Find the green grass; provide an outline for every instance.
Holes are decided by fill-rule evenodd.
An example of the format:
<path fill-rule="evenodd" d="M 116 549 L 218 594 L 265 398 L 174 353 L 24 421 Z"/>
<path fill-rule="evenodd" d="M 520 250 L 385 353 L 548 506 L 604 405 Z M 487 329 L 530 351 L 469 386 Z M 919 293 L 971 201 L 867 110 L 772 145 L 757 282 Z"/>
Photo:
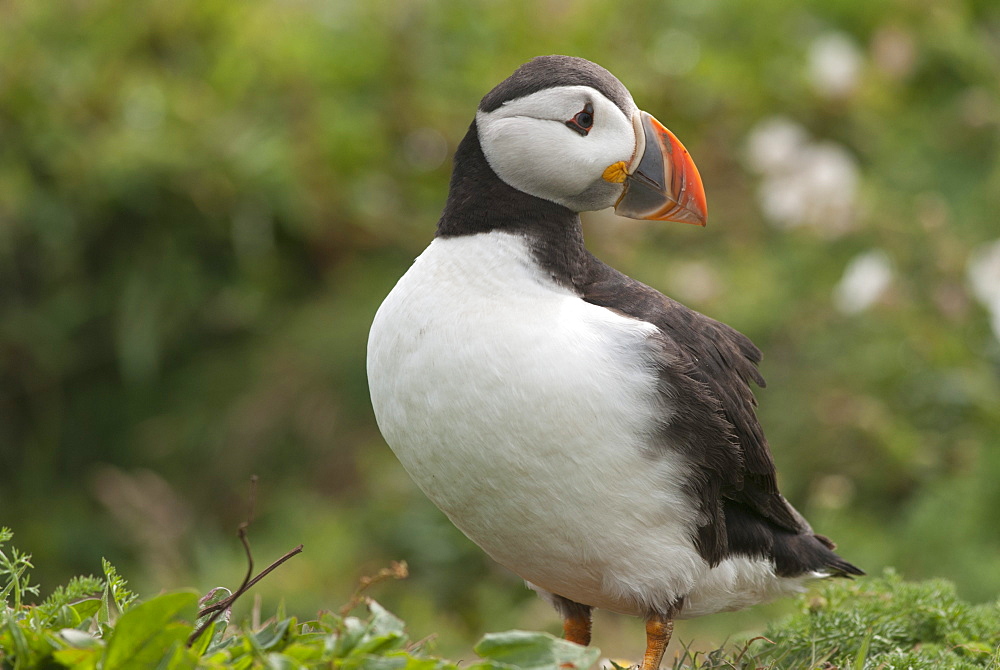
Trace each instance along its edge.
<path fill-rule="evenodd" d="M 776 668 L 834 667 L 846 669 L 879 668 L 905 668 L 917 670 L 1000 668 L 1000 602 L 974 605 L 960 599 L 952 582 L 936 579 L 915 583 L 906 581 L 888 569 L 881 577 L 825 583 L 815 594 L 800 598 L 801 612 L 768 627 L 764 636 L 774 644 L 759 640 L 752 645 L 757 661 L 773 661 Z"/>

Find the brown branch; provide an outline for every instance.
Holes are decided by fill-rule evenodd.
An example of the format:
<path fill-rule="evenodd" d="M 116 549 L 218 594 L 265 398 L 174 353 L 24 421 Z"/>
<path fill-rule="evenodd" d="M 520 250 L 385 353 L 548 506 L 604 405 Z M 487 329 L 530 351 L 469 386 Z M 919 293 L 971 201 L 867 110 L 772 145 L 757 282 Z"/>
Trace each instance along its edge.
<path fill-rule="evenodd" d="M 220 615 L 231 607 L 236 600 L 276 568 L 303 550 L 303 545 L 299 545 L 286 553 L 255 576 L 251 578 L 254 565 L 252 554 L 248 539 L 248 527 L 253 522 L 255 509 L 258 477 L 255 475 L 251 477 L 251 489 L 249 499 L 249 508 L 247 521 L 241 523 L 237 530 L 237 534 L 243 546 L 248 564 L 247 570 L 242 582 L 235 592 L 219 602 L 201 609 L 197 615 L 199 619 L 210 614 L 209 618 L 191 634 L 187 642 L 188 648 L 218 619 Z"/>

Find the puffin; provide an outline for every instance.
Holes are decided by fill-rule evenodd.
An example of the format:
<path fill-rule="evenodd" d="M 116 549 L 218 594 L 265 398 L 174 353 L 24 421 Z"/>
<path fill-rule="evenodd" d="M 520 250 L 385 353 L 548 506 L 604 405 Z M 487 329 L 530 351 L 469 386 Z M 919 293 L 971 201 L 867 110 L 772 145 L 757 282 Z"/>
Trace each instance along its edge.
<path fill-rule="evenodd" d="M 592 611 L 598 608 L 645 619 L 646 648 L 640 670 L 658 669 L 676 620 L 739 609 L 803 590 L 810 579 L 861 575 L 779 492 L 774 461 L 757 416 L 751 383 L 763 388 L 760 350 L 742 333 L 681 304 L 600 261 L 585 248 L 579 213 L 610 208 L 626 218 L 706 224 L 707 206 L 703 183 L 691 156 L 672 132 L 636 105 L 626 87 L 605 68 L 582 58 L 553 55 L 531 59 L 485 95 L 455 152 L 448 196 L 433 239 L 383 301 L 370 328 L 366 370 L 374 414 L 382 435 L 416 485 L 471 540 L 550 603 L 562 617 L 565 639 L 588 646 Z"/>

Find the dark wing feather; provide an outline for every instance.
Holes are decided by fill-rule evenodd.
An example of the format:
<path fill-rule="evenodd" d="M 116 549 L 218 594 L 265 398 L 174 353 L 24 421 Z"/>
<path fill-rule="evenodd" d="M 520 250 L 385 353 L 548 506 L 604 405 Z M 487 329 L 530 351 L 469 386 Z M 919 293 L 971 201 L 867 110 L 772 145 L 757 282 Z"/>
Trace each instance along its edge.
<path fill-rule="evenodd" d="M 756 367 L 762 355 L 747 337 L 726 325 L 694 311 L 591 257 L 584 276 L 574 277 L 574 283 L 585 301 L 655 324 L 660 329 L 657 364 L 665 403 L 678 408 L 663 428 L 669 443 L 683 446 L 696 474 L 691 486 L 693 495 L 700 501 L 703 514 L 697 540 L 702 554 L 712 565 L 731 553 L 759 553 L 761 545 L 741 536 L 738 529 L 726 527 L 730 509 L 734 520 L 754 517 L 767 528 L 761 532 L 795 535 L 812 533 L 808 525 L 778 492 L 774 462 L 756 415 L 751 382 L 764 386 L 764 381 Z M 745 544 L 753 547 L 753 551 L 739 551 Z"/>

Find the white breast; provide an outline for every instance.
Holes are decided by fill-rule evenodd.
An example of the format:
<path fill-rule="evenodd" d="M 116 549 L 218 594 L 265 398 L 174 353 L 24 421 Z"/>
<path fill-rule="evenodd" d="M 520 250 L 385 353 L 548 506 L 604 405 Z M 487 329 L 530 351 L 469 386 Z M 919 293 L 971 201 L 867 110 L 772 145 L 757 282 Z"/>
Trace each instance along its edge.
<path fill-rule="evenodd" d="M 586 604 L 630 614 L 644 614 L 650 607 L 664 609 L 679 596 L 693 596 L 696 585 L 723 576 L 702 561 L 691 541 L 695 505 L 682 490 L 686 465 L 681 457 L 649 442 L 666 409 L 657 400 L 657 381 L 648 357 L 647 340 L 655 326 L 588 304 L 544 275 L 519 236 L 495 232 L 435 240 L 394 288 L 377 313 L 368 344 L 368 375 L 375 415 L 383 435 L 418 486 L 469 537 L 498 562 L 540 588 Z M 737 585 L 725 578 L 724 592 Z"/>

